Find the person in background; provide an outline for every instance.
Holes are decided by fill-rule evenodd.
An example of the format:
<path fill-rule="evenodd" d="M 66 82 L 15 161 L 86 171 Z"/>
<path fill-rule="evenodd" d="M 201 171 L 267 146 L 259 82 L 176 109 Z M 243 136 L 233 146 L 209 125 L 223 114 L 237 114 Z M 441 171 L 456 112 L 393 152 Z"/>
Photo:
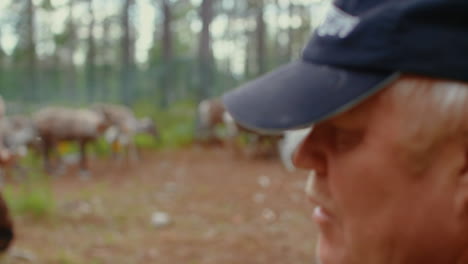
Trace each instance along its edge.
<path fill-rule="evenodd" d="M 294 165 L 310 171 L 306 191 L 313 205 L 313 218 L 320 231 L 316 249 L 319 264 L 468 264 L 468 16 L 464 15 L 468 7 L 468 1 L 426 0 L 338 0 L 332 4 L 325 19 L 306 46 L 299 61 L 293 62 L 225 94 L 223 99 L 228 112 L 241 124 L 249 128 L 274 133 L 297 128 L 315 126 L 294 153 Z"/>

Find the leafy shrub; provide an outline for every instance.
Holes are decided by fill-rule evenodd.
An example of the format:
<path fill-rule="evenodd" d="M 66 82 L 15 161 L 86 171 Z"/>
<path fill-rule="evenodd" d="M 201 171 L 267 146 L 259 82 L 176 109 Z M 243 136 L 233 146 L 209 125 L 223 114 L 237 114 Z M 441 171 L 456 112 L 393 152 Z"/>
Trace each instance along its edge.
<path fill-rule="evenodd" d="M 140 103 L 135 105 L 135 112 L 137 116 L 148 116 L 152 117 L 159 129 L 161 137 L 159 141 L 157 141 L 146 135 L 138 135 L 136 138 L 137 145 L 141 147 L 156 148 L 177 148 L 186 146 L 192 143 L 194 134 L 195 116 L 195 104 L 192 102 L 181 102 L 171 106 L 169 109 L 165 110 L 157 109 L 156 106 L 146 103 Z"/>
<path fill-rule="evenodd" d="M 45 180 L 30 180 L 20 185 L 10 185 L 6 186 L 3 192 L 6 201 L 10 209 L 13 213 L 30 215 L 36 217 L 47 217 L 52 215 L 56 207 L 51 187 Z"/>

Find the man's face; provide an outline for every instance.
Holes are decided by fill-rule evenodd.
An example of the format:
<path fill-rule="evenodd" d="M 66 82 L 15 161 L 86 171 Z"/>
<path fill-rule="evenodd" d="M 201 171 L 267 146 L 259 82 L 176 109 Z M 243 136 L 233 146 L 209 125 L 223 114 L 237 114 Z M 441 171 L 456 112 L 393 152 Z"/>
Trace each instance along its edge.
<path fill-rule="evenodd" d="M 313 218 L 319 228 L 320 234 L 317 250 L 318 256 L 322 264 L 335 264 L 432 263 L 443 264 L 456 263 L 456 255 L 467 242 L 462 233 L 462 229 L 454 202 L 456 183 L 451 176 L 457 173 L 455 165 L 461 163 L 457 142 L 449 141 L 439 146 L 421 159 L 413 159 L 407 148 L 411 142 L 404 142 L 406 122 L 403 118 L 405 114 L 382 96 L 378 94 L 360 105 L 332 119 L 317 124 L 297 151 L 294 159 L 297 167 L 315 171 L 314 182 L 309 194 L 311 200 L 316 206 L 313 213 Z"/>

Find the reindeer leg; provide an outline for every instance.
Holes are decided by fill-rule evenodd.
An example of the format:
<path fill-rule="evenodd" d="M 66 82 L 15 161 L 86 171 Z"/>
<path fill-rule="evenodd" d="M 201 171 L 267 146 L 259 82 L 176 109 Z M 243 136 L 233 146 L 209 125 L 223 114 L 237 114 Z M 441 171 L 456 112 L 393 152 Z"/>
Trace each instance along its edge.
<path fill-rule="evenodd" d="M 138 150 L 135 143 L 134 144 L 133 140 L 129 143 L 128 147 L 129 155 L 131 162 L 137 162 L 139 159 L 139 155 Z"/>
<path fill-rule="evenodd" d="M 114 161 L 118 159 L 118 144 L 117 140 L 113 140 L 110 145 L 111 145 L 112 158 Z"/>
<path fill-rule="evenodd" d="M 51 140 L 47 138 L 44 138 L 42 144 L 43 159 L 44 165 L 44 170 L 48 173 L 52 173 L 51 158 L 51 153 L 53 148 L 53 144 Z"/>
<path fill-rule="evenodd" d="M 245 152 L 247 157 L 250 158 L 258 158 L 260 150 L 260 136 L 254 134 L 250 134 L 250 132 L 247 136 L 247 146 L 244 152 Z"/>
<path fill-rule="evenodd" d="M 50 151 L 51 153 L 51 155 L 55 155 L 55 165 L 54 171 L 55 175 L 60 176 L 64 175 L 66 173 L 67 165 L 65 161 L 65 159 L 62 155 L 61 151 L 56 146 L 57 142 L 53 142 L 51 146 L 52 146 Z"/>
<path fill-rule="evenodd" d="M 80 157 L 80 161 L 79 165 L 80 169 L 79 175 L 80 173 L 80 178 L 84 180 L 89 178 L 90 176 L 90 174 L 88 168 L 88 163 L 86 149 L 87 140 L 81 140 L 79 141 Z"/>

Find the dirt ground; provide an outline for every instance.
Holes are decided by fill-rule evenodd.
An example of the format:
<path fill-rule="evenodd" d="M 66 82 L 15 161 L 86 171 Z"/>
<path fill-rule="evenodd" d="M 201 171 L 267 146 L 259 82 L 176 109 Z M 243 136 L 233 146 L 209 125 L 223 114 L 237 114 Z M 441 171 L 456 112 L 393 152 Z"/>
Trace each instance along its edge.
<path fill-rule="evenodd" d="M 57 209 L 52 217 L 45 219 L 36 219 L 22 215 L 14 215 L 17 236 L 12 251 L 19 252 L 26 258 L 7 256 L 7 263 L 24 263 L 69 264 L 73 263 L 110 264 L 154 263 L 161 264 L 224 264 L 277 263 L 314 264 L 315 229 L 311 220 L 312 206 L 308 203 L 304 194 L 305 172 L 287 173 L 277 160 L 253 160 L 245 158 L 233 158 L 232 154 L 221 148 L 209 148 L 192 147 L 184 150 L 145 152 L 139 162 L 132 165 L 120 165 L 109 159 L 94 160 L 91 164 L 92 176 L 90 180 L 82 180 L 76 175 L 64 175 L 53 180 L 53 191 Z M 160 219 L 159 225 L 152 222 L 152 217 Z"/>

